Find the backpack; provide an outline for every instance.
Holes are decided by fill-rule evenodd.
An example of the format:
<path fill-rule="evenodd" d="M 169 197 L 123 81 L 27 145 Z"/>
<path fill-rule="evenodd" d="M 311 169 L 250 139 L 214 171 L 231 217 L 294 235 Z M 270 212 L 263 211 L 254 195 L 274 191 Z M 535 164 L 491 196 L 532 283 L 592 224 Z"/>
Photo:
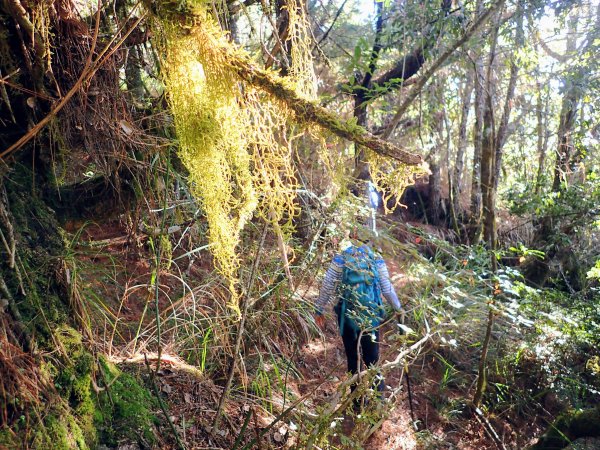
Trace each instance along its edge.
<path fill-rule="evenodd" d="M 372 250 L 366 246 L 357 247 L 351 246 L 341 254 L 344 261 L 344 266 L 339 291 L 340 299 L 335 308 L 338 317 L 339 333 L 343 335 L 345 327 L 349 327 L 355 334 L 359 334 L 361 330 L 377 327 L 384 316 L 384 309 L 382 304 L 378 273 L 375 256 Z"/>

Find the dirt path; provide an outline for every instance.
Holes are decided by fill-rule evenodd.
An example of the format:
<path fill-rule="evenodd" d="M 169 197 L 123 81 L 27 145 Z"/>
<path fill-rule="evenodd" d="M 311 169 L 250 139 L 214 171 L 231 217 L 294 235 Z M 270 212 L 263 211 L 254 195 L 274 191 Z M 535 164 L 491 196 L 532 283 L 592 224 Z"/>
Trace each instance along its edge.
<path fill-rule="evenodd" d="M 329 397 L 333 395 L 338 385 L 346 376 L 346 360 L 341 339 L 333 319 L 327 323 L 323 338 L 314 340 L 304 346 L 303 354 L 297 362 L 304 379 L 298 385 L 301 396 L 315 389 L 314 402 L 318 404 L 325 403 Z M 380 429 L 373 434 L 364 445 L 364 449 L 375 450 L 412 450 L 417 448 L 416 438 L 411 426 L 411 421 L 407 398 L 404 385 L 403 391 L 396 403 L 391 415 L 385 420 Z M 386 383 L 389 388 L 396 389 L 399 383 L 399 371 L 395 371 L 386 377 Z M 348 435 L 353 433 L 352 421 L 348 417 L 342 425 L 344 433 Z M 384 353 L 388 350 L 382 344 L 382 349 Z"/>

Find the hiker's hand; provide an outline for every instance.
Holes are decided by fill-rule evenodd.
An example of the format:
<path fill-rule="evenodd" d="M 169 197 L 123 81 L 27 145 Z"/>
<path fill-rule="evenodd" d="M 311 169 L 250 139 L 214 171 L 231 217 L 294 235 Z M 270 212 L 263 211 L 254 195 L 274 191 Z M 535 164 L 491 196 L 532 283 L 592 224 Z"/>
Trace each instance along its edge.
<path fill-rule="evenodd" d="M 322 315 L 315 315 L 315 322 L 319 328 L 323 328 L 325 324 L 325 317 Z"/>
<path fill-rule="evenodd" d="M 402 325 L 401 322 L 398 322 L 396 326 L 396 328 L 397 334 L 403 336 L 405 333 L 405 331 L 403 327 L 403 323 Z"/>
<path fill-rule="evenodd" d="M 397 321 L 398 324 L 400 324 L 404 325 L 405 321 L 405 313 L 404 309 L 399 310 L 401 311 L 396 311 L 395 313 L 395 317 Z"/>
<path fill-rule="evenodd" d="M 404 325 L 405 319 L 405 315 L 404 310 L 402 310 L 396 313 L 397 325 L 397 331 L 399 335 L 404 335 L 405 333 Z"/>

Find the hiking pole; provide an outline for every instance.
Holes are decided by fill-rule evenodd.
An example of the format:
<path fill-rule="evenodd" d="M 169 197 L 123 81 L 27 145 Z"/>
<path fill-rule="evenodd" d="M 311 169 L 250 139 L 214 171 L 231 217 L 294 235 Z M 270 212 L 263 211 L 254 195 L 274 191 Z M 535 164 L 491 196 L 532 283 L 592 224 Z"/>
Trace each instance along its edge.
<path fill-rule="evenodd" d="M 418 431 L 418 427 L 415 419 L 412 395 L 411 385 L 410 380 L 408 363 L 405 362 L 405 368 L 404 366 L 407 389 L 411 419 L 413 427 L 416 431 Z"/>
<path fill-rule="evenodd" d="M 409 366 L 407 361 L 405 359 L 404 364 L 404 372 L 406 380 L 407 389 L 409 404 L 411 419 L 413 427 L 417 432 L 418 430 L 417 423 L 415 419 L 413 402 L 411 386 L 409 372 Z M 399 323 L 403 326 L 399 326 L 401 334 L 406 334 L 406 330 L 404 329 L 405 317 L 405 313 L 403 308 L 400 314 L 400 318 Z"/>

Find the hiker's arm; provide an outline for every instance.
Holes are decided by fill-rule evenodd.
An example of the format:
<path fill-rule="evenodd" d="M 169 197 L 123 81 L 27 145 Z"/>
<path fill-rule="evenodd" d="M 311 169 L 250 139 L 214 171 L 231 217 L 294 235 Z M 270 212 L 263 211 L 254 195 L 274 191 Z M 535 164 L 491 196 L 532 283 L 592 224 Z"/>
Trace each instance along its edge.
<path fill-rule="evenodd" d="M 342 277 L 343 266 L 344 262 L 342 256 L 335 256 L 333 259 L 325 275 L 320 291 L 319 296 L 315 304 L 316 314 L 319 316 L 323 314 L 324 310 L 336 293 L 337 287 Z"/>
<path fill-rule="evenodd" d="M 385 263 L 382 259 L 377 261 L 377 267 L 379 275 L 379 280 L 382 294 L 385 298 L 393 307 L 395 311 L 401 311 L 402 307 L 392 284 L 390 279 L 388 270 Z"/>

